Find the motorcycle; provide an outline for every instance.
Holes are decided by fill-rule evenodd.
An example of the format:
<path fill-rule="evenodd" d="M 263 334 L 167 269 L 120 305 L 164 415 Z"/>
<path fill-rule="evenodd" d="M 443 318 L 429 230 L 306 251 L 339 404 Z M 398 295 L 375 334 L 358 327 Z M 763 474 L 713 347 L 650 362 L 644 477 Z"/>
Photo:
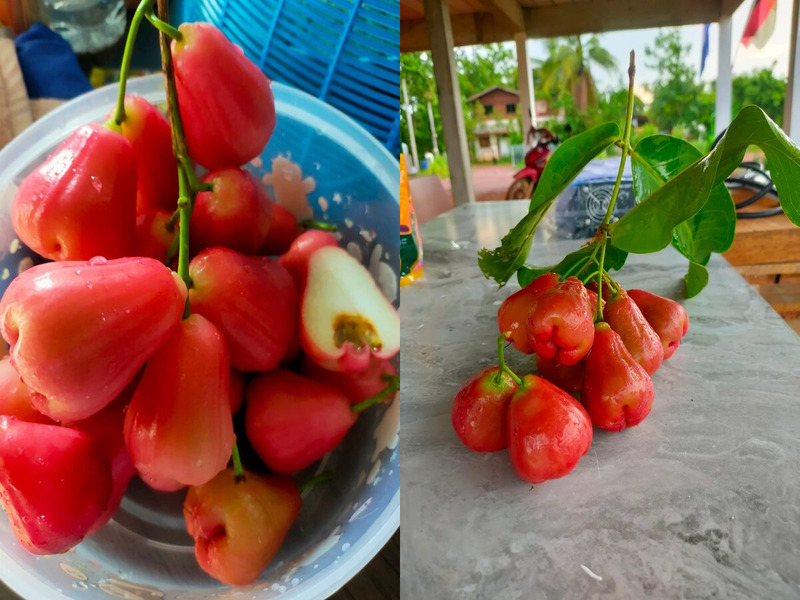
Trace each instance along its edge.
<path fill-rule="evenodd" d="M 529 199 L 532 195 L 547 161 L 552 151 L 551 146 L 558 144 L 558 138 L 545 128 L 531 128 L 526 137 L 526 141 L 530 146 L 531 138 L 535 142 L 525 155 L 525 166 L 514 175 L 514 181 L 509 188 L 506 194 L 506 199 Z"/>

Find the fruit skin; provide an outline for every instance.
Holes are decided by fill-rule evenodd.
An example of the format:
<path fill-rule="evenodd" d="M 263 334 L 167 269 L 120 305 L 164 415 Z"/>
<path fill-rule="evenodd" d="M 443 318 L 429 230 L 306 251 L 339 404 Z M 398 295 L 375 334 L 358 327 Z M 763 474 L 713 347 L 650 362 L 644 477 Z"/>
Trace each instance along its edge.
<path fill-rule="evenodd" d="M 350 409 L 350 403 L 346 396 L 331 385 L 306 378 L 286 370 L 277 370 L 256 376 L 247 387 L 245 394 L 246 402 L 245 425 L 248 439 L 258 455 L 271 470 L 280 474 L 290 474 L 308 467 L 337 446 L 357 419 L 357 414 Z"/>
<path fill-rule="evenodd" d="M 311 379 L 331 384 L 346 395 L 352 405 L 356 404 L 376 395 L 387 387 L 388 383 L 383 376 L 397 376 L 397 370 L 389 359 L 372 358 L 367 368 L 363 371 L 352 373 L 346 373 L 327 370 L 310 360 L 307 356 L 303 356 L 301 363 L 301 374 Z M 395 394 L 386 398 L 383 402 L 388 402 Z"/>
<path fill-rule="evenodd" d="M 508 409 L 512 398 L 517 391 L 517 384 L 507 372 L 503 371 L 498 381 L 499 367 L 495 366 L 486 369 L 475 375 L 460 388 L 454 399 L 451 412 L 452 425 L 458 437 L 467 448 L 479 452 L 494 452 L 508 448 Z"/>
<path fill-rule="evenodd" d="M 136 191 L 137 171 L 133 150 L 129 141 L 118 133 L 98 124 L 89 124 L 81 127 L 68 137 L 45 162 L 23 180 L 12 202 L 11 217 L 14 229 L 22 242 L 44 257 L 55 260 L 88 260 L 95 256 L 103 256 L 110 259 L 130 255 L 134 246 L 136 219 Z"/>
<path fill-rule="evenodd" d="M 554 359 L 548 360 L 537 354 L 536 359 L 537 371 L 538 375 L 565 391 L 570 393 L 579 391 L 583 383 L 585 368 L 585 361 L 581 361 L 573 365 L 566 366 L 560 364 Z"/>
<path fill-rule="evenodd" d="M 258 253 L 269 256 L 275 256 L 283 254 L 288 251 L 292 243 L 301 233 L 301 229 L 294 214 L 284 207 L 272 200 L 271 205 L 272 220 L 270 227 Z"/>
<path fill-rule="evenodd" d="M 236 483 L 232 469 L 226 469 L 205 485 L 189 488 L 184 504 L 184 514 L 188 533 L 195 539 L 195 555 L 201 568 L 214 578 L 229 585 L 245 585 L 253 582 L 274 557 L 301 511 L 301 499 L 297 484 L 290 477 L 254 474 L 246 471 L 244 480 Z"/>
<path fill-rule="evenodd" d="M 311 257 L 319 248 L 339 245 L 338 239 L 331 233 L 319 230 L 312 229 L 306 231 L 293 240 L 288 250 L 278 258 L 278 262 L 291 274 L 299 292 L 303 291 L 308 272 L 308 263 Z"/>
<path fill-rule="evenodd" d="M 190 240 L 193 253 L 215 246 L 224 246 L 244 254 L 257 254 L 270 229 L 272 218 L 272 203 L 257 180 L 245 170 L 234 167 L 224 167 L 210 172 L 203 177 L 202 182 L 212 184 L 214 190 L 197 193 L 190 225 Z"/>
<path fill-rule="evenodd" d="M 206 317 L 224 334 L 227 343 L 232 367 L 242 372 L 267 371 L 276 368 L 291 348 L 297 335 L 298 319 L 298 294 L 291 276 L 278 262 L 259 256 L 246 256 L 223 247 L 216 247 L 201 252 L 190 262 L 189 271 L 194 284 L 190 292 L 190 301 L 193 311 Z"/>
<path fill-rule="evenodd" d="M 601 322 L 596 325 L 595 342 L 586 360 L 585 378 L 581 392 L 581 400 L 596 427 L 609 431 L 619 431 L 639 424 L 650 412 L 654 397 L 654 389 L 652 381 L 646 370 L 634 359 L 626 348 L 620 336 L 607 323 Z"/>
<path fill-rule="evenodd" d="M 506 338 L 510 340 L 518 351 L 527 354 L 533 353 L 533 349 L 528 339 L 528 317 L 537 299 L 545 292 L 553 288 L 559 281 L 557 273 L 547 273 L 538 277 L 528 285 L 505 299 L 498 311 L 497 320 L 500 333 L 506 334 Z"/>
<path fill-rule="evenodd" d="M 573 470 L 581 458 L 588 452 L 593 436 L 592 424 L 584 408 L 571 396 L 553 384 L 537 376 L 528 375 L 523 378 L 523 384 L 511 400 L 508 417 L 509 456 L 513 468 L 522 479 L 534 484 L 564 476 Z"/>
<path fill-rule="evenodd" d="M 301 299 L 300 314 L 300 341 L 303 350 L 310 359 L 329 370 L 345 372 L 358 372 L 367 368 L 372 356 L 382 359 L 391 359 L 400 349 L 400 328 L 399 317 L 394 307 L 383 295 L 369 272 L 342 248 L 330 246 L 317 249 L 308 261 L 308 275 Z"/>
<path fill-rule="evenodd" d="M 18 541 L 27 550 L 35 554 L 55 554 L 65 552 L 82 540 L 107 506 L 112 489 L 111 466 L 100 445 L 85 433 L 71 428 L 20 421 L 14 417 L 0 416 L 0 497 Z"/>
<path fill-rule="evenodd" d="M 645 318 L 652 327 L 661 340 L 664 350 L 664 360 L 670 358 L 681 343 L 682 338 L 687 332 L 689 328 L 689 317 L 684 308 L 676 301 L 642 290 L 628 290 L 628 294 L 638 306 Z"/>
<path fill-rule="evenodd" d="M 91 535 L 103 527 L 114 514 L 119 507 L 123 497 L 131 480 L 137 473 L 126 447 L 123 434 L 123 426 L 126 410 L 133 393 L 139 382 L 141 370 L 134 379 L 113 402 L 97 413 L 88 418 L 69 425 L 71 427 L 85 433 L 97 442 L 105 453 L 110 462 L 111 467 L 112 489 L 107 508 L 97 519 L 89 530 L 87 535 Z"/>
<path fill-rule="evenodd" d="M 17 371 L 11 363 L 9 355 L 0 359 L 0 415 L 14 416 L 23 421 L 54 425 L 56 422 L 35 410 L 31 403 L 31 392 L 27 385 L 21 380 Z"/>
<path fill-rule="evenodd" d="M 620 336 L 631 356 L 651 375 L 657 371 L 663 361 L 664 355 L 664 349 L 659 337 L 647 321 L 634 301 L 624 290 L 620 290 L 618 294 L 606 304 L 604 311 L 604 319 Z"/>
<path fill-rule="evenodd" d="M 99 257 L 87 262 L 66 262 L 48 263 L 32 267 L 13 280 L 0 302 L 0 331 L 11 346 L 11 358 L 22 379 L 33 391 L 31 402 L 38 411 L 57 421 L 77 421 L 95 414 L 119 395 L 141 367 L 172 333 L 181 320 L 187 291 L 180 278 L 159 262 L 149 258 L 125 258 L 106 261 Z"/>
<path fill-rule="evenodd" d="M 182 321 L 171 337 L 156 351 L 148 362 L 126 412 L 123 432 L 128 451 L 142 479 L 155 489 L 169 491 L 188 485 L 203 485 L 225 468 L 231 455 L 234 439 L 230 393 L 230 365 L 224 338 L 215 326 L 200 314 L 193 314 Z"/>
<path fill-rule="evenodd" d="M 180 112 L 190 156 L 201 165 L 209 169 L 244 164 L 262 153 L 274 130 L 276 119 L 273 95 L 270 82 L 260 69 L 245 57 L 241 48 L 231 43 L 219 29 L 207 23 L 183 23 L 178 28 L 184 37 L 181 41 L 173 40 L 171 46 Z"/>
<path fill-rule="evenodd" d="M 120 125 L 121 135 L 130 141 L 137 167 L 137 212 L 161 209 L 172 212 L 177 208 L 177 201 L 179 193 L 177 171 L 177 162 L 173 152 L 171 130 L 168 120 L 160 110 L 142 97 L 130 95 L 124 98 L 125 119 Z"/>
<path fill-rule="evenodd" d="M 529 343 L 536 353 L 548 360 L 556 359 L 560 364 L 567 366 L 576 364 L 586 356 L 592 346 L 594 334 L 593 313 L 589 307 L 590 299 L 588 292 L 581 282 L 575 277 L 571 277 L 551 288 L 539 297 L 529 315 L 528 321 Z"/>
<path fill-rule="evenodd" d="M 163 209 L 155 209 L 137 213 L 136 226 L 136 252 L 138 256 L 150 257 L 163 263 L 166 259 L 168 251 L 173 241 L 180 231 L 177 222 L 172 232 L 167 229 L 167 225 L 173 214 Z"/>

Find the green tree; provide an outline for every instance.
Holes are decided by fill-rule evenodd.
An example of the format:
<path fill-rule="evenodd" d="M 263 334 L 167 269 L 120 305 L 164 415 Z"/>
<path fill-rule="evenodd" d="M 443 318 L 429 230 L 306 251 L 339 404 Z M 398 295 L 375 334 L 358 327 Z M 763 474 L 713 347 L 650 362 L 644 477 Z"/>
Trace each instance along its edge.
<path fill-rule="evenodd" d="M 670 132 L 676 128 L 684 128 L 693 136 L 707 133 L 711 129 L 713 118 L 713 95 L 706 91 L 703 86 L 695 81 L 695 70 L 688 59 L 691 46 L 681 44 L 680 30 L 678 28 L 659 32 L 654 41 L 653 46 L 645 46 L 646 65 L 657 72 L 656 82 L 652 87 L 654 99 L 650 109 L 650 118 L 661 130 Z"/>
<path fill-rule="evenodd" d="M 734 77 L 732 83 L 732 110 L 735 116 L 745 105 L 756 104 L 764 110 L 778 125 L 782 126 L 787 82 L 783 79 L 776 78 L 773 74 L 775 64 L 770 68 L 765 68 L 749 74 Z"/>
<path fill-rule="evenodd" d="M 499 86 L 511 87 L 516 88 L 517 76 L 517 61 L 510 45 L 506 44 L 488 44 L 490 45 L 455 49 L 455 58 L 457 67 L 459 83 L 463 97 L 467 98 L 488 88 Z"/>
<path fill-rule="evenodd" d="M 598 94 L 590 68 L 596 66 L 611 72 L 616 71 L 616 62 L 613 56 L 601 46 L 597 36 L 591 36 L 585 41 L 578 35 L 564 38 L 553 38 L 546 41 L 548 55 L 546 59 L 537 61 L 535 78 L 540 82 L 540 90 L 552 101 L 563 101 L 565 96 L 570 96 L 574 99 L 577 110 L 584 111 L 598 105 Z"/>
<path fill-rule="evenodd" d="M 428 53 L 424 52 L 402 54 L 400 58 L 401 78 L 405 81 L 409 97 L 409 103 L 413 110 L 413 116 L 415 138 L 420 156 L 433 150 L 432 136 L 430 128 L 427 104 L 430 98 L 433 113 L 438 145 L 440 152 L 444 152 L 444 144 L 441 121 L 439 114 L 438 96 L 434 79 L 432 59 Z M 409 139 L 407 126 L 405 121 L 406 114 L 403 110 L 403 122 L 401 128 L 401 140 L 408 144 Z"/>

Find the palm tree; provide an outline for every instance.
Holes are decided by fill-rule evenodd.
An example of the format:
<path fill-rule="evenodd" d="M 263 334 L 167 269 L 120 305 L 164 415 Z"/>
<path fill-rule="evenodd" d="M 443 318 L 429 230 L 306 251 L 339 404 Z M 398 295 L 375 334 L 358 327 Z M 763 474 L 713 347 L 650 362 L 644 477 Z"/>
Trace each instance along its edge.
<path fill-rule="evenodd" d="M 566 93 L 572 95 L 578 109 L 585 110 L 591 106 L 597 106 L 597 96 L 596 87 L 590 69 L 590 65 L 595 65 L 613 73 L 617 67 L 615 59 L 608 51 L 601 47 L 598 38 L 593 35 L 584 43 L 580 36 L 570 36 L 566 38 L 550 38 L 546 42 L 549 55 L 547 59 L 537 61 L 542 90 L 554 98 Z"/>

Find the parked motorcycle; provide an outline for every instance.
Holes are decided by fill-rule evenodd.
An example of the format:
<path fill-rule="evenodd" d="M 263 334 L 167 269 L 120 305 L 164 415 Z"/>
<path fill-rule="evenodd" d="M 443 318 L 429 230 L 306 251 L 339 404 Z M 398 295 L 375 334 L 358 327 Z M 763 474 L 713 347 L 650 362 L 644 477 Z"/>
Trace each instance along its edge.
<path fill-rule="evenodd" d="M 533 193 L 553 147 L 558 144 L 558 138 L 545 128 L 531 128 L 526 137 L 527 145 L 533 144 L 525 155 L 525 166 L 514 175 L 514 181 L 509 188 L 506 195 L 506 199 L 529 199 Z"/>

